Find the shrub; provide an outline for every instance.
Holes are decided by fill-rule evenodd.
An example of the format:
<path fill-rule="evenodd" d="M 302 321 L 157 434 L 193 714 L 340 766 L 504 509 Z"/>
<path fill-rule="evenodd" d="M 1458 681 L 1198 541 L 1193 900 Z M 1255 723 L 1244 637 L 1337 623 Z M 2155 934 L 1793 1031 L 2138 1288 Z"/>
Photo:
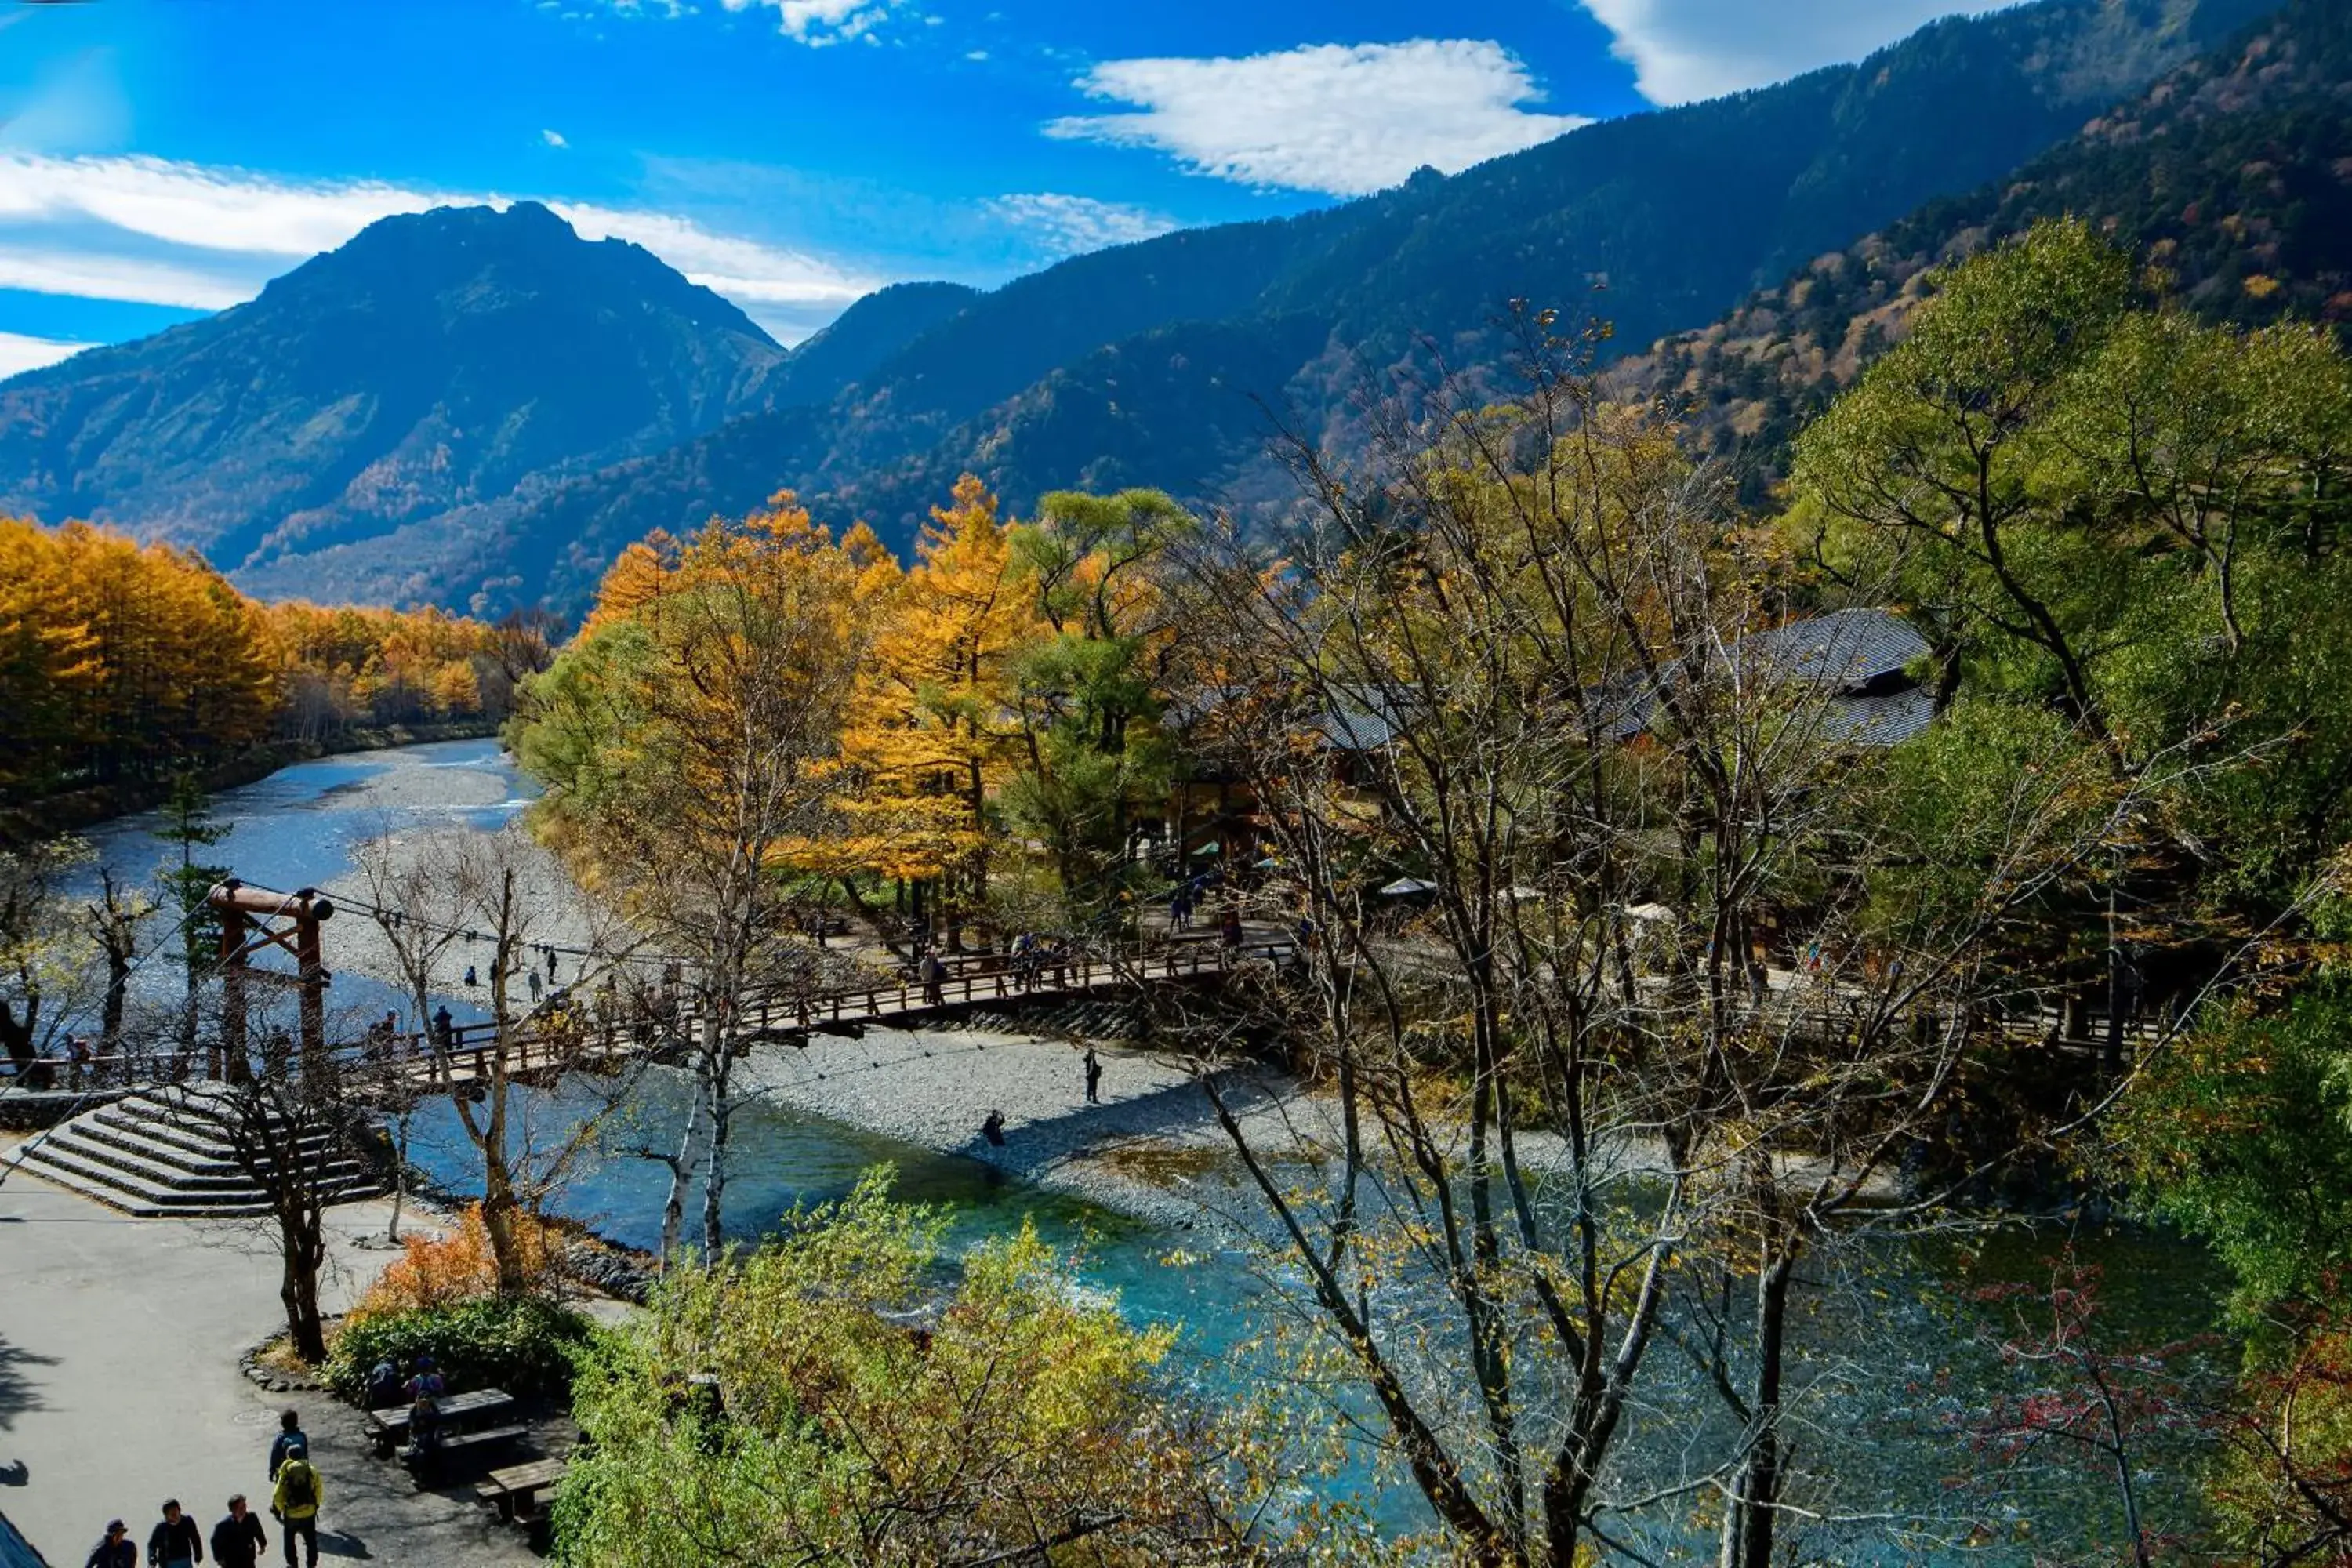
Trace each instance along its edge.
<path fill-rule="evenodd" d="M 498 1294 L 499 1275 L 479 1204 L 464 1209 L 454 1232 L 436 1239 L 413 1235 L 406 1240 L 403 1257 L 392 1263 L 352 1309 L 349 1318 L 355 1322 L 387 1313 L 449 1306 L 468 1299 Z M 544 1281 L 558 1249 L 551 1226 L 519 1212 L 510 1222 L 527 1279 Z"/>
<path fill-rule="evenodd" d="M 590 1344 L 596 1329 L 584 1315 L 541 1298 L 478 1297 L 433 1307 L 379 1312 L 348 1321 L 331 1348 L 322 1375 L 338 1396 L 356 1402 L 363 1394 L 369 1371 L 383 1360 L 404 1367 L 420 1355 L 432 1355 L 453 1392 L 495 1386 L 518 1394 L 568 1394 L 576 1357 Z"/>

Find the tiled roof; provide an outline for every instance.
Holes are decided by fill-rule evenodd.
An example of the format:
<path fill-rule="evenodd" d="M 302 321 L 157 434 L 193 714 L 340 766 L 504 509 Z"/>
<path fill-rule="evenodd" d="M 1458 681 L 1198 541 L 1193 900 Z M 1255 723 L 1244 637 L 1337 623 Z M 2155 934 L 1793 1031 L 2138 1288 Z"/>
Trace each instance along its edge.
<path fill-rule="evenodd" d="M 1842 695 L 1831 700 L 1822 717 L 1822 732 L 1826 738 L 1865 746 L 1892 746 L 1927 728 L 1934 717 L 1934 692 L 1924 687 L 1881 695 Z"/>
<path fill-rule="evenodd" d="M 1749 636 L 1742 649 L 1764 666 L 1790 676 L 1852 690 L 1900 673 L 1906 667 L 1931 652 L 1927 642 L 1906 622 L 1883 608 L 1853 608 L 1798 621 Z"/>

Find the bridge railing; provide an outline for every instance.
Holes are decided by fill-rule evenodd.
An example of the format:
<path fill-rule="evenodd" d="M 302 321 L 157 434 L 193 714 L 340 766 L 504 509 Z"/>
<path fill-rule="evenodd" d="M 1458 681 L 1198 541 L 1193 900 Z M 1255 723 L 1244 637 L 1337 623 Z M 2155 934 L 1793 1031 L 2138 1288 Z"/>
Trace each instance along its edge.
<path fill-rule="evenodd" d="M 933 984 L 911 977 L 818 991 L 772 986 L 747 994 L 740 1025 L 755 1035 L 793 1032 L 1048 994 L 1089 993 L 1108 986 L 1217 975 L 1246 961 L 1285 961 L 1296 949 L 1288 939 L 1252 938 L 1236 946 L 1206 933 L 1146 942 L 1026 954 L 992 953 L 942 957 L 943 972 Z M 328 1059 L 345 1075 L 410 1077 L 440 1085 L 488 1078 L 501 1067 L 509 1076 L 646 1054 L 704 1026 L 688 1000 L 678 997 L 667 1014 L 608 1017 L 573 994 L 572 1005 L 548 1004 L 509 1028 L 503 1043 L 496 1020 L 454 1024 L 438 1040 L 433 1031 L 370 1034 L 330 1045 Z M 23 1063 L 0 1056 L 0 1091 L 128 1086 L 205 1077 L 215 1065 L 212 1049 L 95 1055 L 79 1062 L 53 1055 Z"/>

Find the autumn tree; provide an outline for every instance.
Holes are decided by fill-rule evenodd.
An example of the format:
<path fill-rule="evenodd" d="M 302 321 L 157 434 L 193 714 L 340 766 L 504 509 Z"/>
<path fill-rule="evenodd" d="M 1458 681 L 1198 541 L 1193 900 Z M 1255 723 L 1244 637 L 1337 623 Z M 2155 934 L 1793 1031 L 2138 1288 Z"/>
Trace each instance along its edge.
<path fill-rule="evenodd" d="M 38 1086 L 44 1076 L 36 1064 L 51 1056 L 66 1024 L 89 1000 L 91 950 L 66 895 L 64 882 L 70 870 L 89 858 L 89 847 L 77 840 L 58 838 L 14 850 L 0 849 L 0 1052 L 6 1054 L 17 1081 Z"/>
<path fill-rule="evenodd" d="M 675 1270 L 659 1288 L 645 1319 L 606 1343 L 575 1388 L 576 1414 L 592 1441 L 575 1454 L 556 1506 L 558 1545 L 567 1559 L 627 1565 L 736 1560 L 903 1565 L 1072 1562 L 1114 1568 L 1259 1562 L 1267 1552 L 1250 1519 L 1258 1477 L 1204 1416 L 1172 1400 L 1158 1384 L 1169 1332 L 1131 1328 L 1029 1231 L 980 1247 L 961 1260 L 950 1297 L 922 1321 L 939 1258 L 940 1216 L 887 1201 L 888 1172 L 872 1173 L 840 1203 L 788 1218 L 782 1235 L 729 1266 Z"/>
<path fill-rule="evenodd" d="M 878 602 L 871 667 L 858 691 L 853 721 L 844 738 L 844 760 L 861 778 L 850 810 L 870 819 L 871 829 L 843 847 L 853 858 L 863 853 L 881 874 L 939 883 L 951 921 L 985 901 L 990 867 L 992 804 L 1003 784 L 1014 743 L 1013 668 L 1044 629 L 1029 593 L 1012 577 L 1012 535 L 999 517 L 997 500 L 969 474 L 958 481 L 951 506 L 937 509 L 917 542 L 915 565 L 902 575 L 887 570 L 864 590 Z"/>
<path fill-rule="evenodd" d="M 797 940 L 793 872 L 826 851 L 840 825 L 841 739 L 874 644 L 871 599 L 859 591 L 875 563 L 866 552 L 837 543 L 785 495 L 742 522 L 715 521 L 666 556 L 614 567 L 615 602 L 600 607 L 590 630 L 533 689 L 534 715 L 520 739 L 525 762 L 549 784 L 549 830 L 656 951 L 682 963 L 688 991 L 678 1042 L 695 1065 L 696 1087 L 681 1150 L 704 1136 L 702 1229 L 707 1250 L 719 1251 L 731 1126 L 742 1101 L 734 1079 L 755 992 L 808 984 L 809 957 Z M 696 1163 L 682 1156 L 675 1167 L 679 1188 Z"/>
<path fill-rule="evenodd" d="M 1454 389 L 1416 411 L 1388 405 L 1370 459 L 1341 470 L 1308 447 L 1293 450 L 1312 517 L 1270 549 L 1234 537 L 1205 555 L 1186 598 L 1192 689 L 1214 696 L 1194 735 L 1251 794 L 1277 866 L 1265 912 L 1312 923 L 1305 981 L 1224 1028 L 1280 1038 L 1333 1096 L 1328 1115 L 1252 1118 L 1227 1056 L 1207 1082 L 1221 1121 L 1279 1238 L 1299 1307 L 1373 1405 L 1450 1552 L 1477 1564 L 1570 1564 L 1633 1527 L 1627 1517 L 1702 1490 L 1721 1500 L 1721 1563 L 1762 1568 L 1787 1509 L 1835 1479 L 1794 1469 L 1787 1436 L 1799 1387 L 1789 1327 L 1802 1260 L 1875 1224 L 1879 1191 L 1952 1103 L 1973 1006 L 1997 987 L 2003 924 L 2099 844 L 2115 811 L 2104 768 L 2061 746 L 2002 774 L 1968 836 L 1917 816 L 1831 679 L 1853 650 L 1779 636 L 1781 560 L 1740 528 L 1724 479 L 1687 461 L 1671 427 L 1602 404 L 1569 342 L 1530 326 L 1525 385 L 1500 408 Z M 1614 1460 L 1678 1291 L 1742 1300 L 1705 1363 L 1732 1430 L 1694 1415 L 1680 1488 L 1627 1487 Z M 1417 905 L 1384 909 L 1400 883 Z M 1973 898 L 1940 896 L 1966 874 Z"/>
<path fill-rule="evenodd" d="M 148 786 L 183 770 L 202 770 L 273 736 L 311 740 L 357 723 L 501 715 L 493 700 L 508 689 L 499 676 L 517 647 L 499 643 L 488 626 L 435 609 L 326 608 L 297 603 L 264 606 L 242 595 L 197 555 L 77 522 L 56 529 L 0 518 L 0 710 L 10 714 L 12 748 L 0 763 L 0 802 L 95 784 Z"/>

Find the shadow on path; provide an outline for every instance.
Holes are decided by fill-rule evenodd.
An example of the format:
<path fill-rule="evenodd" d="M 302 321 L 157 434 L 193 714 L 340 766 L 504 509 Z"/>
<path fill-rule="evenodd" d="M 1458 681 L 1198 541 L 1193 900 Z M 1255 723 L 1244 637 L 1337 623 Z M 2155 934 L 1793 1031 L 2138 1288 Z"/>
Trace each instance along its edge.
<path fill-rule="evenodd" d="M 29 1368 L 58 1365 L 57 1358 L 39 1355 L 24 1350 L 0 1334 L 0 1431 L 11 1430 L 18 1415 L 42 1407 Z"/>

